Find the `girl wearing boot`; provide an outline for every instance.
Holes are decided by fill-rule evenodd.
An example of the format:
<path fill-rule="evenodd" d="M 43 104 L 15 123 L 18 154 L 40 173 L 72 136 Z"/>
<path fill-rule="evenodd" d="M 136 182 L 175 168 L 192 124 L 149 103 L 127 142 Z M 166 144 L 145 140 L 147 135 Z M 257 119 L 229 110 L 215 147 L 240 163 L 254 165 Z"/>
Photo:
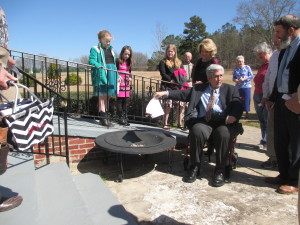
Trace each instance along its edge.
<path fill-rule="evenodd" d="M 116 58 L 111 46 L 110 43 L 112 39 L 112 36 L 110 32 L 106 30 L 103 30 L 98 33 L 99 44 L 91 48 L 90 53 L 89 60 L 89 64 L 93 66 L 91 70 L 92 78 L 92 83 L 94 90 L 94 96 L 98 96 L 98 107 L 100 119 L 99 125 L 111 127 L 113 126 L 110 121 L 109 116 L 107 112 L 109 107 L 108 106 L 110 96 L 116 96 L 117 90 L 117 83 L 120 76 L 114 71 L 110 71 L 113 70 L 117 70 L 116 65 Z M 108 71 L 107 69 L 112 69 Z"/>
<path fill-rule="evenodd" d="M 118 122 L 120 125 L 129 126 L 127 115 L 127 106 L 128 102 L 127 99 L 129 99 L 130 95 L 130 86 L 131 76 L 130 74 L 120 73 L 122 72 L 131 73 L 132 61 L 132 50 L 130 46 L 124 46 L 121 51 L 120 55 L 117 61 L 117 68 L 121 77 L 119 84 L 119 92 L 117 96 L 117 111 L 119 118 L 119 122 Z"/>

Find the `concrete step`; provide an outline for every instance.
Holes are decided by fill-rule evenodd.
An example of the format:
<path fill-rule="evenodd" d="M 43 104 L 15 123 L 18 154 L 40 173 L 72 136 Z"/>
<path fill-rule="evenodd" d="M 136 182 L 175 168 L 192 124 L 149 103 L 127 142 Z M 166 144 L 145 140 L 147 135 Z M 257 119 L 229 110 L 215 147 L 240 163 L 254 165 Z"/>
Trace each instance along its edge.
<path fill-rule="evenodd" d="M 72 225 L 92 225 L 94 224 L 88 215 L 87 207 L 78 192 L 74 183 L 68 167 L 67 167 L 66 163 L 60 162 L 62 163 L 57 163 L 51 164 L 37 170 L 36 173 L 36 178 L 37 192 L 39 213 L 37 221 L 39 225 Z"/>
<path fill-rule="evenodd" d="M 33 159 L 32 155 L 28 153 L 10 153 L 8 157 L 8 170 L 4 174 L 0 176 L 0 191 L 3 196 L 10 197 L 20 195 L 23 197 L 23 201 L 21 205 L 14 209 L 4 212 L 0 212 L 0 223 L 4 225 L 38 225 L 36 220 L 36 216 L 38 213 L 36 192 L 37 192 L 35 184 L 35 171 Z"/>
<path fill-rule="evenodd" d="M 125 209 L 116 198 L 109 189 L 99 176 L 91 173 L 86 173 L 84 174 L 74 175 L 74 181 L 81 196 L 85 203 L 88 208 L 88 212 L 91 219 L 93 220 L 94 224 L 101 225 L 121 225 L 126 224 L 131 225 L 135 225 L 137 224 L 133 218 Z"/>

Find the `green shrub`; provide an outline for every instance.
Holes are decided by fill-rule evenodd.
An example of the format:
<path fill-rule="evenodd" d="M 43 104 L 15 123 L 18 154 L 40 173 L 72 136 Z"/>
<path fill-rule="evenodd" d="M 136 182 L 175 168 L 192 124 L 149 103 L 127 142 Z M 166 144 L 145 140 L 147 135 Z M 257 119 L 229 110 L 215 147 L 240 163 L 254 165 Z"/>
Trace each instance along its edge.
<path fill-rule="evenodd" d="M 71 73 L 65 80 L 65 84 L 68 85 L 77 85 L 77 81 L 79 85 L 82 84 L 82 80 L 81 77 L 74 73 Z"/>
<path fill-rule="evenodd" d="M 27 77 L 23 76 L 23 78 L 19 80 L 20 83 L 28 87 L 33 87 L 35 83 L 33 79 L 30 79 L 30 77 L 31 75 L 31 77 L 36 78 L 36 75 L 34 74 L 28 74 L 30 75 L 27 79 Z"/>
<path fill-rule="evenodd" d="M 49 67 L 47 69 L 47 75 L 48 79 L 59 79 L 61 76 L 61 72 L 59 68 L 56 67 L 58 66 L 54 63 L 50 63 Z"/>

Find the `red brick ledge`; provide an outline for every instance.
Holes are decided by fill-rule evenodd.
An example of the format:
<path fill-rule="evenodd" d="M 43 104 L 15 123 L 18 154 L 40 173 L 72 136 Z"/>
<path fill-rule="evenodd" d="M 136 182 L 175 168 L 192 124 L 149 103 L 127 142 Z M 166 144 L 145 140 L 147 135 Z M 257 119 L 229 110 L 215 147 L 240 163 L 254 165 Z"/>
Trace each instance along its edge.
<path fill-rule="evenodd" d="M 69 160 L 70 164 L 73 163 L 77 164 L 81 162 L 93 160 L 99 160 L 103 158 L 103 152 L 100 148 L 95 146 L 95 138 L 79 137 L 68 137 L 69 155 Z M 53 153 L 59 155 L 66 155 L 65 138 L 63 137 L 59 138 L 59 136 L 54 136 L 54 138 L 50 137 L 48 138 L 47 142 L 43 143 L 44 144 L 35 145 L 32 152 L 39 153 L 43 153 L 41 154 L 34 154 L 34 161 L 36 166 L 44 165 L 47 161 L 47 156 L 43 154 L 45 151 L 47 144 L 49 147 L 49 151 L 50 155 L 49 158 L 50 162 L 66 161 L 65 157 L 55 156 L 52 155 Z"/>

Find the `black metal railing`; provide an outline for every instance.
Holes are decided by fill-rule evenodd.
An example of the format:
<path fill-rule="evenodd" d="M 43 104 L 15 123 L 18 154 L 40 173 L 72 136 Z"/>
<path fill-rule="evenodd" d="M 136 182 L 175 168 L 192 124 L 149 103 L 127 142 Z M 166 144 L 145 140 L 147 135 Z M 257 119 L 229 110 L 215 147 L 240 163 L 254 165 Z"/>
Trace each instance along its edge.
<path fill-rule="evenodd" d="M 98 107 L 97 105 L 98 101 L 96 97 L 93 96 L 93 88 L 91 80 L 91 66 L 86 64 L 57 59 L 41 55 L 34 55 L 34 54 L 11 50 L 11 55 L 17 63 L 17 66 L 21 68 L 41 83 L 42 83 L 54 92 L 66 99 L 66 112 L 68 116 L 85 117 L 90 117 L 95 119 L 99 119 Z M 161 126 L 161 118 L 157 119 L 153 119 L 144 113 L 148 103 L 151 99 L 154 92 L 159 91 L 161 81 L 158 79 L 147 77 L 131 73 L 131 94 L 127 105 L 128 110 L 127 115 L 130 122 L 140 123 L 155 126 Z M 117 119 L 116 107 L 115 106 L 116 98 L 110 98 L 109 111 L 113 119 Z M 170 120 L 175 120 L 176 111 L 170 115 Z M 23 82 L 27 82 L 25 79 Z"/>

